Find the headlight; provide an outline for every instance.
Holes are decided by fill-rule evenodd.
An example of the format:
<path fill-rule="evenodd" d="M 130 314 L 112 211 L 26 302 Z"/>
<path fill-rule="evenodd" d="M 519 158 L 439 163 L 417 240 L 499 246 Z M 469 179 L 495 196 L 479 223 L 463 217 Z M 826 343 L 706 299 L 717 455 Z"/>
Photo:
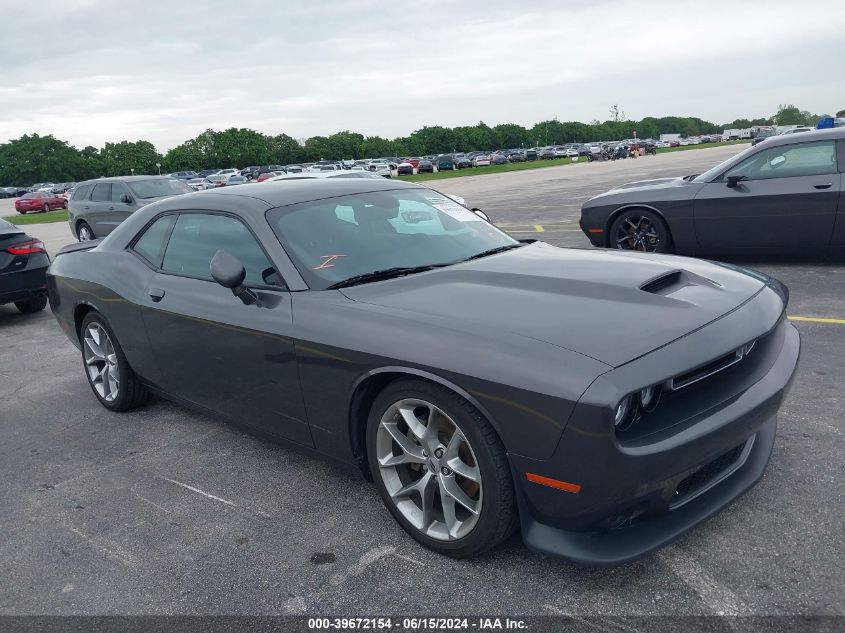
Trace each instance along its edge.
<path fill-rule="evenodd" d="M 643 411 L 650 412 L 656 408 L 659 402 L 660 396 L 659 387 L 651 386 L 640 391 L 639 396 L 640 404 Z"/>
<path fill-rule="evenodd" d="M 624 398 L 619 404 L 616 411 L 614 423 L 617 430 L 622 431 L 626 430 L 632 424 L 634 417 L 633 397 L 629 395 Z"/>

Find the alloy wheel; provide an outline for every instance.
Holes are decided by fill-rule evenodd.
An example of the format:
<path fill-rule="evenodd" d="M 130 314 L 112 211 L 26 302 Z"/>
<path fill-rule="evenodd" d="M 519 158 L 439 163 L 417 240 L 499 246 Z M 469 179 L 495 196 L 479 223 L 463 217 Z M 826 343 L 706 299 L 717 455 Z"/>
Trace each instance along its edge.
<path fill-rule="evenodd" d="M 426 536 L 441 541 L 452 541 L 468 535 L 474 528 L 480 515 L 483 498 L 483 489 L 478 462 L 466 437 L 451 417 L 441 409 L 424 400 L 411 398 L 398 401 L 389 407 L 381 418 L 376 435 L 376 456 L 379 467 L 379 474 L 392 501 L 407 521 Z"/>
<path fill-rule="evenodd" d="M 120 381 L 118 363 L 113 343 L 105 329 L 99 323 L 93 322 L 87 326 L 83 340 L 85 365 L 89 378 L 97 393 L 102 399 L 108 402 L 112 402 L 118 396 Z"/>
<path fill-rule="evenodd" d="M 79 229 L 78 236 L 79 234 L 79 241 L 89 241 L 93 239 L 93 235 L 90 229 L 87 225 L 82 225 Z"/>
<path fill-rule="evenodd" d="M 629 216 L 620 223 L 615 237 L 616 241 L 616 247 L 620 249 L 641 251 L 644 252 L 656 252 L 659 247 L 661 239 L 658 229 L 648 217 L 644 216 Z"/>

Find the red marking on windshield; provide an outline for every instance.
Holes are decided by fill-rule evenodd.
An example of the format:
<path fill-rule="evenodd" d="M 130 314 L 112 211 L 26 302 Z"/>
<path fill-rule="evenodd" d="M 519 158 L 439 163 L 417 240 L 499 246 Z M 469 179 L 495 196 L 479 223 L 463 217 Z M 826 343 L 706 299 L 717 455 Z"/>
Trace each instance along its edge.
<path fill-rule="evenodd" d="M 334 254 L 332 255 L 325 255 L 321 256 L 324 260 L 320 265 L 313 268 L 313 270 L 318 270 L 335 267 L 334 261 L 339 258 L 347 256 L 344 254 Z"/>

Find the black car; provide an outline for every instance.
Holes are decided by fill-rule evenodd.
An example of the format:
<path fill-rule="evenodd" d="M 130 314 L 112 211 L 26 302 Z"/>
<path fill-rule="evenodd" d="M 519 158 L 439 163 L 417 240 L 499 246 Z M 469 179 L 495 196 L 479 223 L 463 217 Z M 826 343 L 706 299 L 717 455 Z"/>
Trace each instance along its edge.
<path fill-rule="evenodd" d="M 842 202 L 843 182 L 842 173 L 845 169 L 845 128 L 774 137 L 744 151 L 700 175 L 632 182 L 588 200 L 582 207 L 580 226 L 593 245 L 630 250 L 692 254 L 727 250 L 765 248 L 783 250 L 845 248 L 845 206 Z"/>
<path fill-rule="evenodd" d="M 473 161 L 471 157 L 466 155 L 454 155 L 454 164 L 458 169 L 467 168 L 473 168 Z"/>
<path fill-rule="evenodd" d="M 434 173 L 435 169 L 434 164 L 431 160 L 424 159 L 419 162 L 417 169 L 418 173 Z"/>
<path fill-rule="evenodd" d="M 27 314 L 42 310 L 47 305 L 47 293 L 46 274 L 50 261 L 43 243 L 20 228 L 0 218 L 0 305 L 13 303 L 20 312 Z"/>
<path fill-rule="evenodd" d="M 539 156 L 537 149 L 527 149 L 524 153 L 525 161 L 531 161 L 538 160 Z"/>
<path fill-rule="evenodd" d="M 50 303 L 62 329 L 82 352 L 80 365 L 98 401 L 113 412 L 141 406 L 150 392 L 230 418 L 265 435 L 340 460 L 374 481 L 392 515 L 416 540 L 445 555 L 465 557 L 491 549 L 520 526 L 525 542 L 534 549 L 588 564 L 621 564 L 667 543 L 728 505 L 761 478 L 773 447 L 777 413 L 800 354 L 798 333 L 784 316 L 788 291 L 774 279 L 730 266 L 668 256 L 563 249 L 542 243 L 520 243 L 446 196 L 412 183 L 362 178 L 324 178 L 204 191 L 165 200 L 137 211 L 100 244 L 77 244 L 59 253 L 48 273 Z"/>

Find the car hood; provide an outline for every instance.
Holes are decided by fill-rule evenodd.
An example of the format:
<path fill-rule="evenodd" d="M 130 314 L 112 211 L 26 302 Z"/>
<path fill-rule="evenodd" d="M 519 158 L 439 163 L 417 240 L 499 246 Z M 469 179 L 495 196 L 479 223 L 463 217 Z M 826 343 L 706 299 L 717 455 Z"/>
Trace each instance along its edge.
<path fill-rule="evenodd" d="M 459 324 L 471 330 L 508 333 L 531 338 L 574 351 L 615 367 L 628 362 L 685 335 L 726 314 L 758 293 L 767 284 L 766 276 L 690 258 L 605 250 L 561 249 L 541 242 L 496 255 L 428 272 L 342 289 L 349 299 L 405 312 L 409 321 L 429 321 L 436 324 Z"/>

